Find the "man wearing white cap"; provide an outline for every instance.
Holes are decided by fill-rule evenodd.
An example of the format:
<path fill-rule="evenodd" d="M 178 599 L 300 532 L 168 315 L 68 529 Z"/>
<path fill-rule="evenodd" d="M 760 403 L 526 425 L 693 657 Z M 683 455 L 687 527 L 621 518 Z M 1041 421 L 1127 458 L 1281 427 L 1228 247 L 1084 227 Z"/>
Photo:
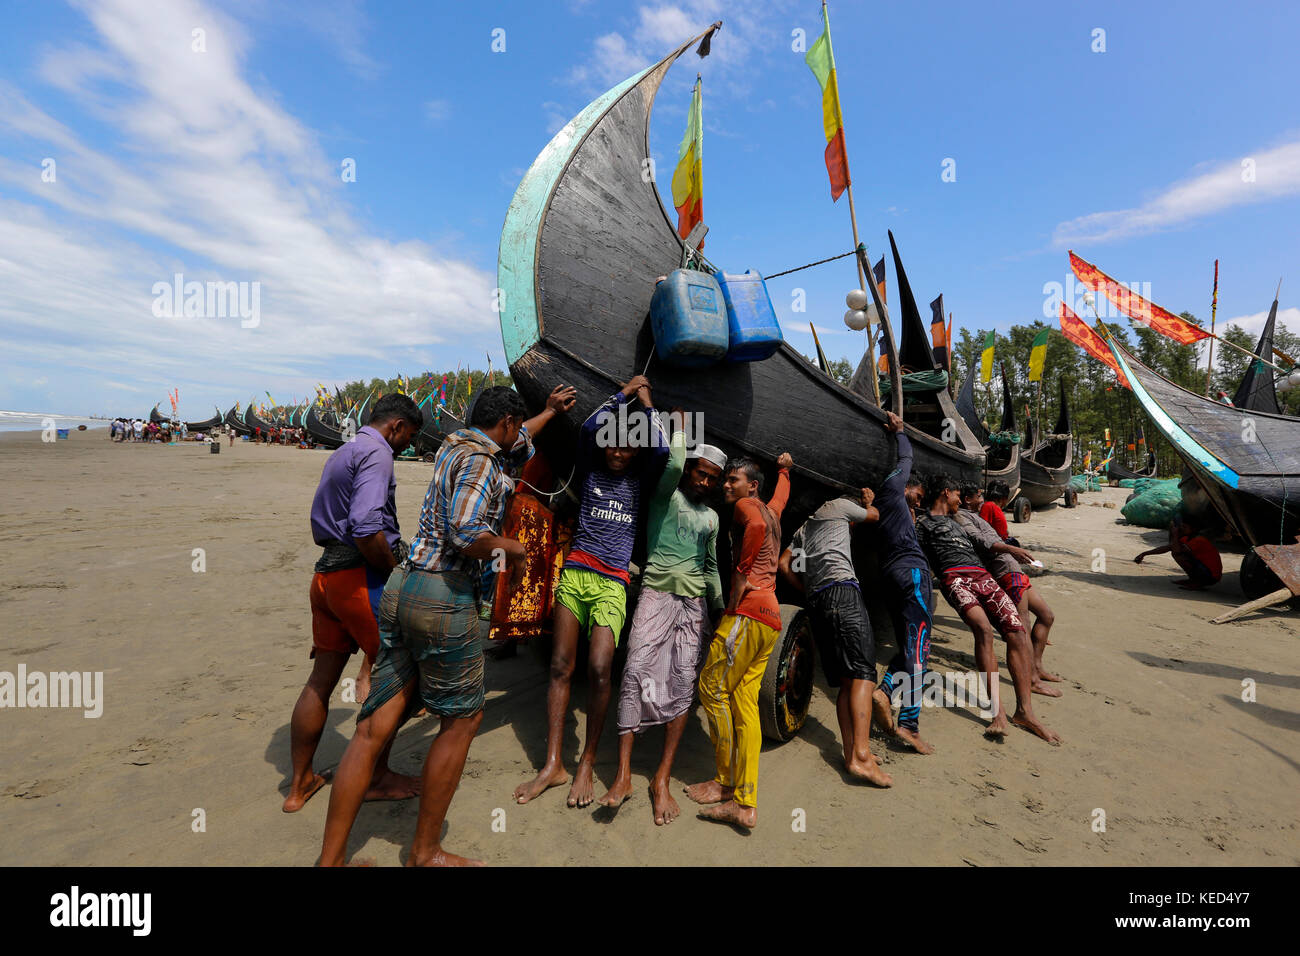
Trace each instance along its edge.
<path fill-rule="evenodd" d="M 670 823 L 681 813 L 669 787 L 673 760 L 687 721 L 702 653 L 711 632 L 711 615 L 724 607 L 716 556 L 718 514 L 706 503 L 720 486 L 728 458 L 715 446 L 699 444 L 687 454 L 684 431 L 679 428 L 670 441 L 668 462 L 649 503 L 647 531 L 647 562 L 629 639 L 629 646 L 618 700 L 619 762 L 616 779 L 599 803 L 618 808 L 632 793 L 630 762 L 635 734 L 655 725 L 666 724 L 663 754 L 650 788 L 656 826 Z"/>

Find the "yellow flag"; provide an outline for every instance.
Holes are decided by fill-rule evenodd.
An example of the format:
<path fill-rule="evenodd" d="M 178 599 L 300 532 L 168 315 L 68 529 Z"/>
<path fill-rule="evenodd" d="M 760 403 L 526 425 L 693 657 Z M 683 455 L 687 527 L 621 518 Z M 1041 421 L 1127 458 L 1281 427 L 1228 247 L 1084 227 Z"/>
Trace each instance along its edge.
<path fill-rule="evenodd" d="M 982 384 L 988 384 L 991 380 L 994 356 L 995 332 L 990 330 L 986 335 L 984 346 L 981 357 L 981 367 L 980 380 Z"/>
<path fill-rule="evenodd" d="M 1044 369 L 1047 348 L 1050 329 L 1044 328 L 1036 336 L 1032 343 L 1029 364 L 1029 371 L 1028 380 L 1032 382 L 1041 381 Z"/>

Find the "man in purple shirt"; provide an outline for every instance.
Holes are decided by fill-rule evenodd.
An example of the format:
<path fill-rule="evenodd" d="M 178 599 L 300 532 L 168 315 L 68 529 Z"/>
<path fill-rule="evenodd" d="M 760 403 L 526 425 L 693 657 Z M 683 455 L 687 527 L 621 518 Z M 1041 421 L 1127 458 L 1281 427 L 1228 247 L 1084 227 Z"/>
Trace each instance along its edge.
<path fill-rule="evenodd" d="M 327 781 L 312 765 L 328 712 L 328 702 L 351 655 L 361 648 L 365 657 L 357 683 L 357 701 L 363 701 L 368 691 L 370 669 L 379 647 L 378 607 L 385 581 L 404 556 L 396 515 L 394 460 L 411 442 L 422 426 L 422 417 L 415 403 L 406 395 L 392 394 L 378 401 L 370 421 L 354 438 L 332 453 L 326 463 L 311 508 L 310 521 L 314 542 L 323 549 L 310 586 L 314 667 L 293 711 L 291 722 L 292 780 L 282 810 L 297 812 Z M 401 799 L 418 794 L 418 781 L 389 771 L 386 749 L 367 795 L 369 799 Z"/>

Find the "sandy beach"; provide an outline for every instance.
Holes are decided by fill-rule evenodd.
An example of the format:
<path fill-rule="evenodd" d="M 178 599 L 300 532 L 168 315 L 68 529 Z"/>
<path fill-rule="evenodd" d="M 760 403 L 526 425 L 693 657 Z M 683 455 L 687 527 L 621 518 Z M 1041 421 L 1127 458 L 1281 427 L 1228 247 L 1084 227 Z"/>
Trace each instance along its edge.
<path fill-rule="evenodd" d="M 1082 495 L 1078 509 L 1048 508 L 1014 531 L 1051 569 L 1036 581 L 1058 616 L 1047 663 L 1063 677 L 1061 700 L 1035 699 L 1043 720 L 1064 738 L 1058 749 L 1015 729 L 1001 744 L 987 741 L 975 710 L 926 707 L 921 728 L 939 752 L 924 758 L 872 740 L 895 784 L 890 791 L 852 785 L 840 768 L 834 709 L 821 677 L 808 722 L 793 742 L 765 746 L 761 766 L 758 828 L 748 836 L 698 820 L 689 810 L 668 828 L 654 827 L 646 785 L 658 757 L 660 732 L 647 733 L 634 752 L 634 797 L 619 811 L 566 809 L 560 788 L 521 808 L 509 798 L 543 756 L 545 667 L 536 647 L 487 666 L 487 713 L 447 820 L 447 848 L 497 864 L 661 865 L 665 864 L 1294 865 L 1300 861 L 1300 827 L 1293 812 L 1300 759 L 1300 632 L 1294 612 L 1270 611 L 1231 625 L 1211 626 L 1209 618 L 1244 601 L 1234 577 L 1241 554 L 1224 553 L 1225 580 L 1208 593 L 1190 594 L 1171 586 L 1178 568 L 1164 555 L 1134 566 L 1131 556 L 1164 540 L 1164 534 L 1126 525 L 1117 510 L 1129 492 L 1116 489 Z M 204 445 L 118 445 L 93 430 L 50 445 L 31 432 L 1 434 L 0 613 L 4 636 L 0 670 L 103 672 L 102 715 L 88 719 L 79 708 L 0 710 L 0 864 L 311 865 L 319 849 L 327 796 L 319 795 L 295 816 L 280 812 L 289 764 L 287 721 L 309 669 L 310 629 L 306 590 L 316 556 L 306 515 L 327 452 L 237 444 L 213 456 Z M 392 866 L 403 861 L 415 826 L 416 803 L 408 801 L 364 806 L 351 838 L 352 857 Z M 973 666 L 972 638 L 943 600 L 939 600 L 931 668 L 963 672 Z M 673 777 L 678 785 L 712 775 L 711 753 L 701 711 L 691 719 Z M 317 770 L 335 766 L 354 727 L 356 704 L 336 703 L 318 753 Z M 399 518 L 408 536 L 425 491 L 429 465 L 397 464 Z M 417 772 L 437 724 L 426 719 L 404 727 L 394 750 L 396 769 Z M 612 780 L 617 747 L 611 720 L 597 766 L 600 791 Z M 571 718 L 565 746 L 571 770 L 585 725 Z M 578 681 L 572 710 L 582 713 L 586 686 Z M 1004 662 L 1001 693 L 1009 705 L 1013 695 Z M 1243 682 L 1253 682 L 1255 701 L 1243 701 Z"/>

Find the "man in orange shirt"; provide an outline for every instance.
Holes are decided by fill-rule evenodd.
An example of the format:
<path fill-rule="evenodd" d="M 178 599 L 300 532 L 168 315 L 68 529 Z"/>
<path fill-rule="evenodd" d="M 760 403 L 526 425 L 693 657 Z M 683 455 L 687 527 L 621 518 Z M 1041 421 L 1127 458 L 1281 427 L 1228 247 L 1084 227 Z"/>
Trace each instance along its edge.
<path fill-rule="evenodd" d="M 712 640 L 699 681 L 700 698 L 707 715 L 718 774 L 711 780 L 686 787 L 687 796 L 699 804 L 717 804 L 699 812 L 703 818 L 751 829 L 757 824 L 756 790 L 762 734 L 758 710 L 758 693 L 769 657 L 780 636 L 781 622 L 775 587 L 780 552 L 780 518 L 790 493 L 789 469 L 794 462 L 788 453 L 782 453 L 777 462 L 779 469 L 775 492 L 766 504 L 759 500 L 763 474 L 755 461 L 743 457 L 729 463 L 724 484 L 724 502 L 734 506 L 731 528 L 731 548 L 734 564 L 729 601 Z"/>

